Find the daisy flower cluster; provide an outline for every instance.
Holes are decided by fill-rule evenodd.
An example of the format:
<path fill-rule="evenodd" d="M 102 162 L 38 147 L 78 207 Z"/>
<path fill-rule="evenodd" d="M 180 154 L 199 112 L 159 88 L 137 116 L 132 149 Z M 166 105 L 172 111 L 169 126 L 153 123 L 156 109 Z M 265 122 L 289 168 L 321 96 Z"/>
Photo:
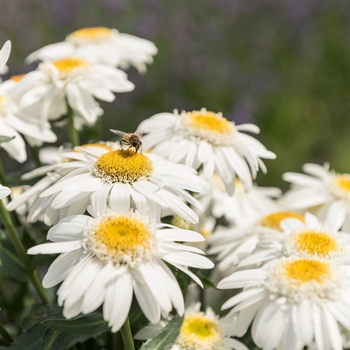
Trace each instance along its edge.
<path fill-rule="evenodd" d="M 259 134 L 259 127 L 253 124 L 237 124 L 220 113 L 202 108 L 190 111 L 161 112 L 143 120 L 133 133 L 112 129 L 109 139 L 80 143 L 80 135 L 88 128 L 96 128 L 97 119 L 104 115 L 98 100 L 112 102 L 118 93 L 131 92 L 134 88 L 124 70 L 132 66 L 143 74 L 158 50 L 152 42 L 105 27 L 80 28 L 67 36 L 64 41 L 40 48 L 27 57 L 26 63 L 37 62 L 37 68 L 25 75 L 14 76 L 0 83 L 0 147 L 18 162 L 25 162 L 28 148 L 36 158 L 16 180 L 10 179 L 0 169 L 1 267 L 7 274 L 4 284 L 23 297 L 22 310 L 13 314 L 6 304 L 7 293 L 0 293 L 0 301 L 5 301 L 0 314 L 0 345 L 25 349 L 40 340 L 39 349 L 71 348 L 81 342 L 86 349 L 114 349 L 229 350 L 243 350 L 261 348 L 265 350 L 342 349 L 350 343 L 350 175 L 331 172 L 328 165 L 306 164 L 303 169 L 306 174 L 288 172 L 282 177 L 293 185 L 286 193 L 275 187 L 261 187 L 256 182 L 257 172 L 267 173 L 265 162 L 277 156 L 250 134 Z M 0 50 L 0 73 L 5 68 L 12 45 L 8 40 Z M 65 127 L 70 141 L 66 144 L 53 130 Z M 52 155 L 42 145 L 54 142 L 59 146 Z M 29 326 L 20 324 L 29 314 L 32 319 Z"/>

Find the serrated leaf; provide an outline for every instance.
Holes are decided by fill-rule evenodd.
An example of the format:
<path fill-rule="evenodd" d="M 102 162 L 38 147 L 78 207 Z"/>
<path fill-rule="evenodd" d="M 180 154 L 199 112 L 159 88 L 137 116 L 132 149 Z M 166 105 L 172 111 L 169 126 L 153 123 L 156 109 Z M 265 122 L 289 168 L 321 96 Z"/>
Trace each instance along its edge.
<path fill-rule="evenodd" d="M 42 321 L 42 324 L 51 329 L 64 333 L 72 334 L 77 335 L 87 335 L 91 337 L 110 330 L 106 321 L 104 321 L 101 315 L 91 314 L 93 315 L 82 315 L 77 318 L 72 320 L 68 320 L 64 318 L 52 318 Z"/>
<path fill-rule="evenodd" d="M 140 350 L 170 350 L 177 338 L 180 332 L 180 328 L 183 322 L 183 317 L 177 316 L 167 324 L 167 326 L 159 333 L 156 336 L 149 340 L 141 346 Z"/>
<path fill-rule="evenodd" d="M 5 136 L 0 136 L 0 144 L 3 143 L 9 142 L 10 141 L 14 139 L 15 137 L 16 136 L 11 137 Z"/>

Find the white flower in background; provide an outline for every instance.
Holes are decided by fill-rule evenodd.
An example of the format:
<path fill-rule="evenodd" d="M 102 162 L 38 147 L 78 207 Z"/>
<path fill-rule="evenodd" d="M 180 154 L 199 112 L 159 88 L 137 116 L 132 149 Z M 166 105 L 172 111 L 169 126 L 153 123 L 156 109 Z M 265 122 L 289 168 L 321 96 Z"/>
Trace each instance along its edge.
<path fill-rule="evenodd" d="M 79 57 L 96 63 L 100 63 L 112 66 L 118 66 L 123 69 L 133 65 L 141 72 L 145 72 L 148 64 L 153 63 L 153 57 L 158 51 L 155 45 L 150 41 L 132 35 L 120 33 L 115 29 L 111 29 L 104 27 L 88 27 L 77 30 L 66 37 L 65 41 L 48 45 L 34 52 L 26 58 L 27 62 L 32 62 L 36 60 L 43 60 L 48 59 L 53 60 L 65 58 L 71 56 Z"/>
<path fill-rule="evenodd" d="M 11 192 L 10 188 L 9 188 L 5 186 L 0 185 L 0 200 L 8 196 Z"/>
<path fill-rule="evenodd" d="M 335 215 L 331 221 L 327 223 L 320 223 L 315 216 L 309 213 L 305 213 L 305 222 L 295 219 L 286 219 L 281 222 L 281 227 L 283 231 L 283 236 L 279 233 L 261 238 L 257 246 L 257 251 L 253 253 L 248 257 L 240 262 L 239 267 L 255 265 L 259 266 L 266 263 L 283 257 L 296 256 L 302 258 L 318 258 L 329 259 L 341 264 L 350 264 L 350 233 L 338 232 L 340 228 L 339 224 L 340 222 Z"/>
<path fill-rule="evenodd" d="M 210 247 L 207 254 L 217 254 L 218 263 L 217 265 L 220 270 L 223 271 L 240 266 L 241 261 L 251 255 L 257 248 L 258 244 L 263 237 L 281 235 L 283 231 L 280 225 L 282 221 L 288 218 L 293 218 L 303 221 L 305 220 L 303 215 L 296 212 L 288 211 L 277 211 L 264 216 L 263 216 L 253 224 L 249 224 L 244 226 L 232 226 L 228 227 L 218 226 L 216 229 L 214 234 L 208 238 L 208 243 Z"/>
<path fill-rule="evenodd" d="M 49 152 L 52 160 L 56 159 L 53 164 L 44 166 L 36 169 L 22 176 L 22 180 L 29 180 L 41 176 L 45 176 L 34 185 L 13 199 L 5 208 L 10 211 L 14 210 L 18 211 L 19 207 L 27 206 L 27 222 L 32 223 L 39 220 L 43 221 L 46 225 L 51 226 L 55 224 L 61 219 L 68 216 L 84 213 L 89 203 L 89 198 L 85 198 L 85 201 L 81 200 L 74 205 L 59 209 L 52 208 L 51 205 L 53 198 L 43 198 L 39 197 L 41 193 L 52 186 L 66 175 L 77 169 L 81 166 L 81 162 L 63 156 L 68 150 L 61 147 L 58 150 Z M 101 153 L 101 149 L 111 151 L 116 148 L 120 148 L 117 144 L 111 142 L 105 143 L 88 144 L 74 148 L 74 152 L 94 154 L 97 156 Z M 41 161 L 43 161 L 42 154 L 40 154 Z"/>
<path fill-rule="evenodd" d="M 242 292 L 238 293 L 223 304 L 222 309 L 233 308 L 227 316 L 238 316 L 234 335 L 241 337 L 245 333 L 252 322 L 251 334 L 254 341 L 258 347 L 265 349 L 290 349 L 301 350 L 305 347 L 328 350 L 335 349 L 340 350 L 344 348 L 343 343 L 342 332 L 350 330 L 350 266 L 338 265 L 330 261 L 317 259 L 303 259 L 292 257 L 278 260 L 267 268 L 239 271 L 224 279 L 218 285 L 218 289 L 244 288 Z"/>
<path fill-rule="evenodd" d="M 283 179 L 291 183 L 292 187 L 282 198 L 283 204 L 287 207 L 299 210 L 312 211 L 319 217 L 321 221 L 329 221 L 337 213 L 338 220 L 342 221 L 344 231 L 350 231 L 350 174 L 338 174 L 329 170 L 329 164 L 322 166 L 315 164 L 304 164 L 303 169 L 307 175 L 303 174 L 288 172 L 283 175 Z"/>
<path fill-rule="evenodd" d="M 229 222 L 240 226 L 245 225 L 249 222 L 254 222 L 259 219 L 262 215 L 275 211 L 281 208 L 272 198 L 280 197 L 282 191 L 273 187 L 259 187 L 255 184 L 249 190 L 245 189 L 240 180 L 236 178 L 234 194 L 231 196 L 228 194 L 222 181 L 215 173 L 209 182 L 210 190 L 204 191 L 195 197 L 203 204 L 204 212 L 208 213 L 217 219 L 223 217 Z"/>
<path fill-rule="evenodd" d="M 21 96 L 20 103 L 20 108 L 41 107 L 40 120 L 44 121 L 56 119 L 68 112 L 67 101 L 74 113 L 84 120 L 86 124 L 93 125 L 101 114 L 101 109 L 94 98 L 109 102 L 115 99 L 113 92 L 126 92 L 134 90 L 134 85 L 127 78 L 126 74 L 121 70 L 105 65 L 92 63 L 84 59 L 73 57 L 69 57 L 59 60 L 41 62 L 37 70 L 27 73 L 19 82 L 16 87 L 16 93 Z"/>
<path fill-rule="evenodd" d="M 252 137 L 239 132 L 244 131 L 259 133 L 259 128 L 251 124 L 244 124 L 236 126 L 234 122 L 229 121 L 219 113 L 210 112 L 203 108 L 199 111 L 185 112 L 178 114 L 177 110 L 172 113 L 159 113 L 141 123 L 138 128 L 138 132 L 147 133 L 143 138 L 143 146 L 145 150 L 150 149 L 152 153 L 158 154 L 175 163 L 183 163 L 196 169 L 203 167 L 203 174 L 206 180 L 210 180 L 215 173 L 222 179 L 230 194 L 233 194 L 236 176 L 241 180 L 245 188 L 249 189 L 252 184 L 252 177 L 255 178 L 259 167 L 266 173 L 266 168 L 260 158 L 275 159 L 275 154 L 269 151 L 258 141 Z"/>
<path fill-rule="evenodd" d="M 9 154 L 12 157 L 19 162 L 24 162 L 27 158 L 25 143 L 20 133 L 30 138 L 39 142 L 55 142 L 57 138 L 55 134 L 52 132 L 50 124 L 46 122 L 42 122 L 34 118 L 20 109 L 16 99 L 13 95 L 12 82 L 8 81 L 0 83 L 0 136 L 14 137 L 11 141 L 0 144 Z"/>
<path fill-rule="evenodd" d="M 11 43 L 9 40 L 5 42 L 5 43 L 0 51 L 0 70 L 1 70 L 5 67 L 6 63 L 8 60 L 11 50 Z"/>
<path fill-rule="evenodd" d="M 232 318 L 219 318 L 209 306 L 204 313 L 200 311 L 201 303 L 197 303 L 186 308 L 183 322 L 180 329 L 180 333 L 171 349 L 172 350 L 229 350 L 233 349 L 240 350 L 249 350 L 244 344 L 229 337 L 234 334 L 235 320 Z M 146 340 L 152 338 L 160 332 L 168 324 L 169 320 L 161 320 L 158 324 L 146 326 L 137 333 L 133 338 L 140 340 Z"/>
<path fill-rule="evenodd" d="M 103 316 L 112 328 L 112 332 L 117 332 L 124 323 L 128 315 L 134 293 L 141 309 L 151 323 L 159 323 L 161 315 L 167 316 L 174 307 L 179 315 L 184 314 L 184 302 L 182 293 L 177 281 L 165 262 L 174 266 L 187 274 L 201 285 L 200 280 L 187 267 L 208 269 L 213 267 L 213 263 L 202 255 L 201 251 L 177 242 L 200 241 L 204 238 L 196 232 L 178 229 L 162 223 L 157 224 L 136 213 L 107 213 L 96 218 L 82 215 L 68 217 L 62 220 L 48 232 L 48 239 L 54 242 L 39 245 L 28 250 L 28 254 L 49 254 L 62 253 L 52 264 L 43 280 L 43 287 L 49 288 L 63 282 L 57 292 L 59 305 L 63 307 L 63 313 L 66 318 L 71 318 L 81 313 L 90 313 L 103 305 Z"/>

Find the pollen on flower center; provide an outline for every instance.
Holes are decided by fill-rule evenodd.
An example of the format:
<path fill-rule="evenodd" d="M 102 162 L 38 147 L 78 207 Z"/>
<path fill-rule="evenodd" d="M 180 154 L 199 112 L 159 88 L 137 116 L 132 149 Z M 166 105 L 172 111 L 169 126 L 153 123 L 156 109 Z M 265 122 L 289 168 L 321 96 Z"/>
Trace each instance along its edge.
<path fill-rule="evenodd" d="M 336 175 L 334 181 L 338 188 L 348 194 L 350 194 L 350 175 L 348 174 L 343 174 L 339 175 Z"/>
<path fill-rule="evenodd" d="M 67 38 L 68 40 L 73 39 L 83 39 L 89 41 L 97 41 L 105 39 L 110 37 L 111 31 L 112 33 L 111 29 L 104 27 L 86 27 L 88 28 L 83 28 L 73 32 Z"/>
<path fill-rule="evenodd" d="M 78 58 L 73 57 L 69 57 L 64 59 L 52 61 L 52 63 L 57 69 L 61 75 L 66 75 L 78 68 L 86 67 L 87 66 L 87 62 L 85 60 Z"/>
<path fill-rule="evenodd" d="M 10 80 L 17 82 L 21 81 L 26 74 L 21 74 L 19 75 L 14 75 L 10 77 Z"/>
<path fill-rule="evenodd" d="M 152 161 L 145 155 L 131 150 L 115 150 L 104 154 L 98 158 L 93 167 L 93 171 L 94 175 L 101 178 L 109 183 L 121 182 L 124 183 L 132 183 L 143 177 L 149 176 L 152 172 L 154 168 Z"/>
<path fill-rule="evenodd" d="M 198 111 L 188 112 L 187 115 L 188 121 L 188 125 L 193 128 L 199 130 L 209 131 L 220 134 L 228 135 L 232 135 L 232 129 L 233 123 L 222 117 L 218 115 L 213 112 L 211 112 L 204 110 L 206 111 Z"/>
<path fill-rule="evenodd" d="M 305 283 L 312 282 L 322 283 L 324 279 L 327 279 L 331 274 L 330 266 L 326 263 L 316 260 L 301 259 L 299 260 L 291 261 L 284 266 L 284 275 L 289 279 L 293 280 L 293 282 L 297 284 L 301 284 Z"/>
<path fill-rule="evenodd" d="M 138 259 L 144 259 L 153 248 L 155 243 L 155 239 L 150 226 L 135 215 L 116 215 L 114 216 L 107 216 L 97 221 L 94 226 L 88 234 L 86 241 L 86 246 L 102 261 L 106 262 L 110 261 L 116 264 L 136 263 Z"/>
<path fill-rule="evenodd" d="M 268 215 L 262 218 L 258 223 L 258 225 L 278 231 L 283 232 L 283 231 L 280 226 L 281 221 L 288 218 L 294 218 L 302 221 L 305 222 L 304 216 L 296 212 L 286 211 L 279 211 L 281 212 L 276 212 Z"/>
<path fill-rule="evenodd" d="M 4 113 L 6 109 L 6 104 L 7 104 L 6 100 L 7 100 L 5 96 L 1 95 L 0 96 L 0 115 Z M 1 130 L 0 132 L 1 134 Z"/>
<path fill-rule="evenodd" d="M 180 330 L 180 334 L 177 341 L 183 348 L 190 349 L 197 349 L 206 350 L 217 349 L 221 349 L 223 345 L 223 335 L 218 321 L 212 318 L 208 317 L 203 313 L 196 313 L 185 316 L 184 320 Z"/>
<path fill-rule="evenodd" d="M 321 257 L 329 256 L 329 254 L 338 250 L 338 243 L 333 236 L 326 233 L 313 230 L 306 230 L 297 234 L 296 241 L 298 249 L 305 252 L 310 255 L 317 255 Z"/>

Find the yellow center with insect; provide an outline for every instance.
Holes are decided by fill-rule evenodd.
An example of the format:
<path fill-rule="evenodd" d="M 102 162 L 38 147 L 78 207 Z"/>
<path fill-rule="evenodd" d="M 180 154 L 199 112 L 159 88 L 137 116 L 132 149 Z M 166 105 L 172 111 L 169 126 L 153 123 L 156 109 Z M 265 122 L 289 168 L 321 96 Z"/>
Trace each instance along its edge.
<path fill-rule="evenodd" d="M 284 274 L 287 279 L 291 280 L 292 283 L 299 285 L 306 283 L 313 282 L 321 283 L 329 277 L 330 277 L 332 272 L 328 263 L 316 260 L 306 259 L 301 259 L 289 262 L 284 265 Z"/>
<path fill-rule="evenodd" d="M 121 182 L 124 183 L 132 183 L 141 178 L 147 177 L 153 172 L 154 168 L 152 161 L 145 155 L 134 151 L 130 149 L 131 150 L 115 150 L 104 154 L 97 159 L 93 167 L 93 171 L 94 175 L 103 179 L 109 183 Z"/>
<path fill-rule="evenodd" d="M 234 124 L 226 119 L 218 115 L 213 112 L 205 111 L 194 111 L 187 113 L 188 122 L 188 126 L 192 128 L 197 130 L 208 131 L 224 135 L 232 135 L 232 128 Z"/>
<path fill-rule="evenodd" d="M 137 217 L 128 215 L 118 215 L 114 216 L 108 216 L 99 220 L 94 229 L 87 239 L 87 246 L 101 261 L 117 263 L 126 263 L 134 261 L 139 258 L 148 253 L 154 243 L 149 227 Z"/>
<path fill-rule="evenodd" d="M 18 75 L 14 75 L 10 77 L 10 80 L 17 82 L 21 81 L 24 77 L 26 74 L 22 74 Z"/>
<path fill-rule="evenodd" d="M 283 231 L 280 226 L 280 223 L 284 220 L 288 218 L 293 218 L 303 221 L 301 222 L 305 222 L 304 216 L 296 212 L 286 211 L 279 211 L 281 212 L 276 212 L 268 215 L 262 218 L 258 223 L 258 225 L 278 231 L 283 232 Z"/>
<path fill-rule="evenodd" d="M 192 314 L 185 316 L 183 323 L 181 327 L 180 332 L 177 343 L 185 349 L 204 350 L 223 349 L 223 334 L 220 326 L 218 321 L 205 315 L 203 312 L 197 312 L 199 313 Z"/>
<path fill-rule="evenodd" d="M 100 26 L 102 27 L 89 27 L 80 29 L 76 31 L 75 31 L 68 36 L 67 39 L 81 39 L 89 41 L 98 41 L 109 38 L 111 34 L 112 30 L 108 28 L 104 27 Z"/>
<path fill-rule="evenodd" d="M 297 250 L 305 252 L 310 255 L 317 255 L 321 257 L 327 257 L 332 253 L 338 251 L 339 247 L 337 240 L 332 236 L 326 233 L 313 230 L 305 230 L 297 234 L 296 238 Z"/>
<path fill-rule="evenodd" d="M 78 58 L 73 57 L 69 57 L 64 59 L 52 61 L 52 63 L 56 68 L 59 72 L 61 76 L 65 76 L 71 73 L 77 69 L 86 67 L 88 64 L 85 60 Z"/>

